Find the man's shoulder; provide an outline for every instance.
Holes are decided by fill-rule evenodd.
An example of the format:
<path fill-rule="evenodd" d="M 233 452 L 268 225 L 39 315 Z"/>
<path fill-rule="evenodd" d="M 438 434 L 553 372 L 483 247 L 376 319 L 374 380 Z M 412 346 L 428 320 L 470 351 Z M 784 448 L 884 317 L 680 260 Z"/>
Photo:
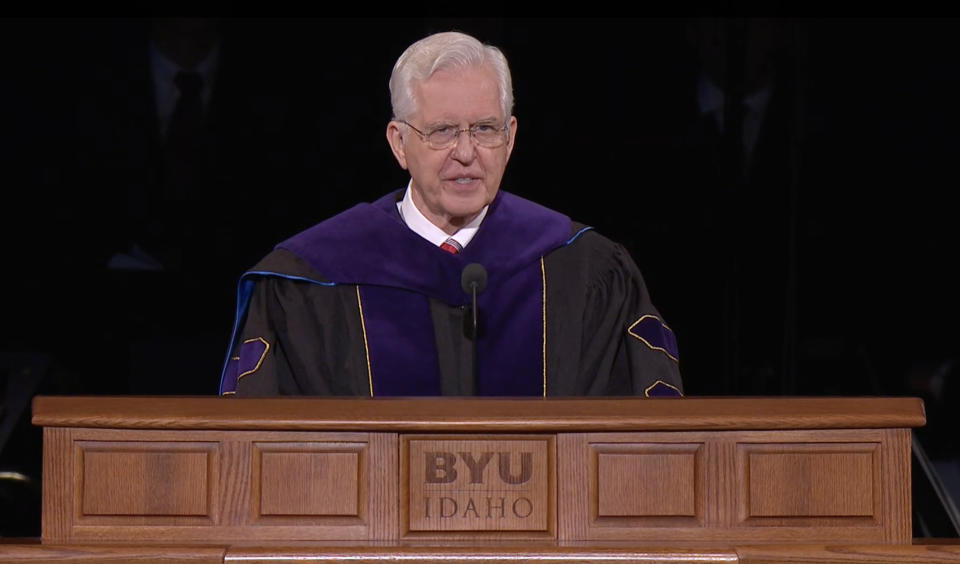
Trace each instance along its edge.
<path fill-rule="evenodd" d="M 389 219 L 399 223 L 399 215 L 396 209 L 396 203 L 399 192 L 395 191 L 389 193 L 373 202 L 362 202 L 323 220 L 279 243 L 276 248 L 296 249 L 314 244 L 318 241 L 330 238 L 339 239 L 359 236 L 365 230 L 377 229 L 377 225 Z"/>
<path fill-rule="evenodd" d="M 264 258 L 248 271 L 248 275 L 264 275 L 273 274 L 291 277 L 299 276 L 315 280 L 327 280 L 336 271 L 323 267 L 329 263 L 338 264 L 355 260 L 357 255 L 362 255 L 366 244 L 396 227 L 391 224 L 400 222 L 395 209 L 396 192 L 392 192 L 375 201 L 359 203 L 352 207 L 300 231 L 278 243 Z"/>
<path fill-rule="evenodd" d="M 508 213 L 515 217 L 536 221 L 547 220 L 570 222 L 570 218 L 566 214 L 535 201 L 520 196 L 515 193 L 504 190 L 500 190 L 493 206 L 494 209 L 499 210 L 496 213 L 504 213 L 500 210 L 509 210 Z"/>
<path fill-rule="evenodd" d="M 525 222 L 555 221 L 565 229 L 569 228 L 568 237 L 559 248 L 555 249 L 553 253 L 567 249 L 567 252 L 602 252 L 611 253 L 617 250 L 620 245 L 600 233 L 592 226 L 572 219 L 562 212 L 535 201 L 527 199 L 514 193 L 501 190 L 500 197 L 503 207 L 509 207 L 513 213 L 519 213 Z"/>
<path fill-rule="evenodd" d="M 623 246 L 603 234 L 592 226 L 575 221 L 571 222 L 571 236 L 567 243 L 564 247 L 576 252 L 598 253 L 606 255 L 622 252 Z"/>
<path fill-rule="evenodd" d="M 285 248 L 275 248 L 251 268 L 247 272 L 245 276 L 252 277 L 300 278 L 320 282 L 325 280 L 306 262 L 300 257 Z"/>
<path fill-rule="evenodd" d="M 553 268 L 565 273 L 578 272 L 587 279 L 607 276 L 617 272 L 621 275 L 634 272 L 636 268 L 634 261 L 623 245 L 607 237 L 591 226 L 574 221 L 572 222 L 570 238 L 565 244 L 546 256 L 545 261 L 547 268 Z"/>

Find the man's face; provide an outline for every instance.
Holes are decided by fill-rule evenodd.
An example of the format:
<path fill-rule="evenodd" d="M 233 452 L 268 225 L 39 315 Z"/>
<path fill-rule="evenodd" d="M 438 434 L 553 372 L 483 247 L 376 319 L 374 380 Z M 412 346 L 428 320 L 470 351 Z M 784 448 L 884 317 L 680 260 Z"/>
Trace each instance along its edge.
<path fill-rule="evenodd" d="M 482 147 L 475 143 L 468 132 L 461 133 L 455 145 L 441 150 L 433 149 L 413 131 L 393 120 L 388 126 L 387 137 L 399 165 L 409 171 L 412 178 L 411 189 L 414 202 L 427 219 L 450 234 L 475 217 L 496 195 L 513 146 L 516 130 L 516 118 L 511 116 L 506 124 L 500 105 L 496 73 L 488 64 L 483 66 L 439 71 L 425 81 L 416 83 L 413 89 L 417 110 L 407 121 L 422 132 L 430 132 L 442 126 L 453 126 L 462 130 L 476 124 L 510 125 L 506 142 L 495 148 Z"/>

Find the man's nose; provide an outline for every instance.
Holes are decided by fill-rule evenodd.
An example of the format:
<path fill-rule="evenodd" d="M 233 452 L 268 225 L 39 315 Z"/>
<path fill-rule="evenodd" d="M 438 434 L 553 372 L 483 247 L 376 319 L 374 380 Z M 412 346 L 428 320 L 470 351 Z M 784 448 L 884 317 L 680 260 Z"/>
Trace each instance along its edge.
<path fill-rule="evenodd" d="M 475 143 L 469 129 L 464 129 L 459 131 L 452 153 L 453 158 L 461 162 L 470 162 L 476 157 L 476 150 Z"/>

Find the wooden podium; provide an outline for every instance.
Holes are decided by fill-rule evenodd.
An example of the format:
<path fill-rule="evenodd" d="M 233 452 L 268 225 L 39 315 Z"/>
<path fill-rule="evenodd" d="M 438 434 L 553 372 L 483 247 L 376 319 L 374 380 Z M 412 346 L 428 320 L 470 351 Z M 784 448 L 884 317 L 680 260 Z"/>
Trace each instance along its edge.
<path fill-rule="evenodd" d="M 41 543 L 0 543 L 0 560 L 102 562 L 387 562 L 696 563 L 960 562 L 960 544 L 912 544 L 910 480 L 911 428 L 925 424 L 922 401 L 908 398 L 412 399 L 97 397 L 36 397 L 32 422 L 44 427 L 43 519 Z"/>

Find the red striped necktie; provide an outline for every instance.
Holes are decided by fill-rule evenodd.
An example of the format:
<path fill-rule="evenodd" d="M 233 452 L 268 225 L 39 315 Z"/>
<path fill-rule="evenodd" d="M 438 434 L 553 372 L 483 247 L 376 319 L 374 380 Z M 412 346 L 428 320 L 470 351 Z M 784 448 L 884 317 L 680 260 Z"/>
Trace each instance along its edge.
<path fill-rule="evenodd" d="M 462 246 L 456 240 L 451 237 L 441 244 L 440 248 L 452 254 L 459 254 L 462 250 Z"/>

